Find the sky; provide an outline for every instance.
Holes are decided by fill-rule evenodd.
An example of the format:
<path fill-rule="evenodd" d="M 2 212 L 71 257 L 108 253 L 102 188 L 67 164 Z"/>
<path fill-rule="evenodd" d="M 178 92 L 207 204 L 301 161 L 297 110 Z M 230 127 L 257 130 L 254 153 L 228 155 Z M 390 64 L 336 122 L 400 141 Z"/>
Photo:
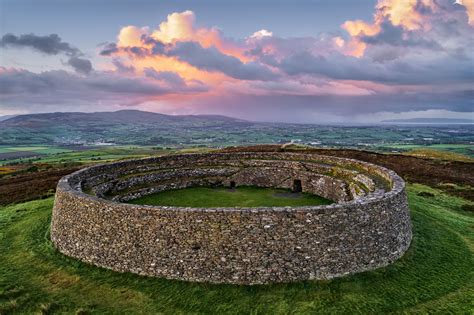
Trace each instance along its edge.
<path fill-rule="evenodd" d="M 221 114 L 250 120 L 310 123 L 373 123 L 387 119 L 426 118 L 474 118 L 474 0 L 377 0 L 217 1 L 33 0 L 0 0 L 0 115 L 65 111 L 111 111 L 125 109 L 136 109 L 172 114 Z"/>

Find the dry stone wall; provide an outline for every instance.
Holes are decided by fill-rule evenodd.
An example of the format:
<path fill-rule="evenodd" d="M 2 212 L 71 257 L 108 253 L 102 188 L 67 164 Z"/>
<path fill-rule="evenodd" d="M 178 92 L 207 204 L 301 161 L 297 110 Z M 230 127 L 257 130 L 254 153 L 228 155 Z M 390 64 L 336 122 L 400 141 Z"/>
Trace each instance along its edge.
<path fill-rule="evenodd" d="M 177 155 L 126 161 L 89 167 L 62 178 L 58 184 L 51 226 L 51 239 L 58 250 L 67 255 L 95 265 L 122 272 L 190 281 L 221 283 L 256 284 L 332 278 L 386 266 L 402 256 L 409 246 L 412 237 L 410 220 L 403 180 L 393 172 L 382 167 L 354 160 L 300 153 L 257 153 L 253 152 Z M 120 202 L 165 190 L 204 185 L 252 185 L 264 187 L 292 188 L 296 181 L 300 181 L 302 191 L 317 194 L 333 200 L 334 204 L 322 206 L 235 208 L 196 208 L 134 205 Z"/>

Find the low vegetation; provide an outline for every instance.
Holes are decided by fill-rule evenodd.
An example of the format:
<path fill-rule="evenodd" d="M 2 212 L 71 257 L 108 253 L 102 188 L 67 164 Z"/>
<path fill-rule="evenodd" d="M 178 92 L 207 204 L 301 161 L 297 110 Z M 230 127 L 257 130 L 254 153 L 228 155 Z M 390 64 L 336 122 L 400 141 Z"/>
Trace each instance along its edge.
<path fill-rule="evenodd" d="M 439 158 L 449 160 L 473 161 L 474 153 L 474 144 L 434 144 L 428 145 L 400 144 L 394 144 L 386 147 L 387 148 L 395 149 L 405 153 L 409 155 L 432 158 Z"/>
<path fill-rule="evenodd" d="M 195 187 L 177 190 L 171 190 L 142 197 L 130 202 L 135 204 L 192 207 L 254 207 L 293 206 L 320 205 L 333 203 L 330 200 L 314 195 L 306 193 L 293 193 L 289 190 L 283 189 L 275 189 L 252 187 L 244 187 L 232 189 L 221 187 L 212 188 L 206 187 Z"/>
<path fill-rule="evenodd" d="M 122 274 L 91 266 L 67 257 L 56 251 L 50 242 L 48 228 L 51 216 L 52 198 L 6 206 L 0 209 L 0 314 L 17 313 L 22 314 L 43 313 L 109 314 L 192 313 L 221 314 L 226 313 L 261 313 L 276 314 L 299 313 L 410 313 L 469 314 L 474 307 L 474 273 L 473 269 L 474 233 L 474 214 L 462 210 L 473 203 L 426 186 L 414 184 L 408 186 L 409 199 L 414 231 L 414 237 L 411 247 L 402 259 L 390 266 L 378 270 L 329 281 L 309 281 L 300 283 L 257 286 L 244 286 L 201 284 L 143 277 L 128 273 Z"/>
<path fill-rule="evenodd" d="M 18 151 L 12 151 L 7 154 L 14 153 L 18 155 L 12 158 L 4 157 L 2 160 L 2 147 L 0 147 L 0 165 L 12 165 L 28 163 L 38 164 L 53 163 L 51 164 L 79 163 L 86 164 L 91 163 L 104 162 L 127 158 L 138 158 L 156 154 L 163 154 L 168 153 L 169 150 L 148 146 L 127 146 L 95 147 L 70 147 L 71 149 L 66 150 L 55 149 L 52 146 L 49 153 L 39 153 L 42 151 L 27 151 L 22 147 L 20 146 Z M 41 152 L 47 152 L 46 150 Z M 27 153 L 27 155 L 21 155 Z"/>
<path fill-rule="evenodd" d="M 453 161 L 474 162 L 474 158 L 471 156 L 447 150 L 443 150 L 431 149 L 430 147 L 426 148 L 420 148 L 410 150 L 404 153 L 404 154 L 417 157 L 424 158 L 436 159 L 448 161 L 450 160 Z"/>
<path fill-rule="evenodd" d="M 422 159 L 405 155 L 393 155 L 351 150 L 317 150 L 318 153 L 358 159 L 382 165 L 395 170 L 407 180 L 428 185 L 412 184 L 408 186 L 409 200 L 414 228 L 414 240 L 405 257 L 388 267 L 335 280 L 247 287 L 243 286 L 198 284 L 143 277 L 131 274 L 121 274 L 88 265 L 67 257 L 56 251 L 49 240 L 49 228 L 54 189 L 59 178 L 87 164 L 157 154 L 168 154 L 176 151 L 157 147 L 124 146 L 68 152 L 53 152 L 24 159 L 2 161 L 5 165 L 0 168 L 0 314 L 29 314 L 74 313 L 78 314 L 193 313 L 408 313 L 470 314 L 474 308 L 474 260 L 474 207 L 472 161 L 445 161 L 454 159 L 450 154 Z M 440 146 L 436 150 L 472 155 L 471 146 Z M 207 205 L 221 192 L 214 189 L 203 202 Z M 226 196 L 236 196 L 245 189 L 240 188 L 235 192 L 221 191 Z M 256 150 L 281 150 L 275 146 L 257 146 Z M 187 192 L 191 203 L 196 205 L 196 194 Z M 185 152 L 199 152 L 207 148 L 194 148 Z M 297 200 L 284 198 L 286 204 Z M 169 202 L 173 202 L 172 194 L 167 197 Z M 231 205 L 239 205 L 240 198 Z M 407 150 L 420 150 L 414 147 Z"/>

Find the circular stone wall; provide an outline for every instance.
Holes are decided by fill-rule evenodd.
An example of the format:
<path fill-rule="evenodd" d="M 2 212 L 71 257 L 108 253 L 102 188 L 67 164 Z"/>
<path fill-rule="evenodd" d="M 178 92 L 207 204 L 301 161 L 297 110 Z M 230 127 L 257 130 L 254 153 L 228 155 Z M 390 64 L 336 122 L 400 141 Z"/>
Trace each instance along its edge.
<path fill-rule="evenodd" d="M 397 174 L 382 167 L 354 160 L 312 154 L 292 153 L 214 153 L 165 156 L 120 162 L 89 167 L 62 178 L 58 184 L 51 225 L 51 238 L 55 246 L 63 253 L 89 263 L 122 272 L 127 271 L 144 275 L 201 282 L 253 284 L 332 278 L 385 266 L 402 256 L 409 246 L 412 234 L 404 182 Z M 121 203 L 149 194 L 171 189 L 211 185 L 252 185 L 261 187 L 294 188 L 333 200 L 335 204 L 320 206 L 237 208 L 195 208 L 133 205 Z"/>

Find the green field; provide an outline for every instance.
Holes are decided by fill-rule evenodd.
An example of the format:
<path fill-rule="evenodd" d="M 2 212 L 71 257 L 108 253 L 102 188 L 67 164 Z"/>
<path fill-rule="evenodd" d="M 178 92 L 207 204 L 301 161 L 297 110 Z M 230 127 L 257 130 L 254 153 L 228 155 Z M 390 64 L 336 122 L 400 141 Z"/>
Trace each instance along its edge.
<path fill-rule="evenodd" d="M 84 163 L 105 162 L 119 159 L 130 158 L 138 158 L 163 153 L 163 150 L 156 150 L 151 147 L 143 147 L 131 146 L 127 147 L 116 146 L 112 147 L 100 147 L 95 149 L 81 150 L 76 151 L 63 149 L 61 152 L 60 149 L 48 148 L 42 149 L 44 155 L 37 157 L 20 158 L 0 161 L 0 165 L 5 165 L 19 163 L 68 163 L 72 162 L 77 163 Z M 36 150 L 35 153 L 42 153 Z M 12 153 L 14 148 L 12 147 Z"/>
<path fill-rule="evenodd" d="M 474 157 L 474 144 L 441 144 L 423 145 L 401 144 L 393 144 L 384 147 L 389 148 L 411 152 L 409 151 L 428 150 L 451 153 L 456 154 L 463 155 L 469 157 Z"/>
<path fill-rule="evenodd" d="M 211 150 L 198 144 L 186 145 L 169 149 L 148 145 L 121 145 L 89 147 L 63 147 L 35 144 L 36 145 L 4 146 L 0 146 L 0 166 L 22 163 L 91 163 L 112 161 L 118 159 L 137 158 L 160 154 L 164 154 L 172 152 L 205 152 Z M 384 152 L 397 150 L 405 154 L 419 157 L 470 162 L 474 161 L 474 145 L 470 144 L 443 144 L 423 145 L 401 144 L 384 144 L 382 145 L 374 144 L 363 148 L 368 148 Z M 11 157 L 2 157 L 2 154 L 15 153 L 35 153 L 39 156 Z M 364 135 L 368 130 L 362 129 L 357 132 L 359 136 Z M 270 139 L 265 138 L 270 143 L 275 143 L 276 139 Z M 226 145 L 234 145 L 238 142 L 227 142 Z M 353 137 L 349 133 L 346 137 Z"/>
<path fill-rule="evenodd" d="M 379 314 L 383 313 L 434 314 L 472 314 L 474 297 L 473 259 L 474 243 L 474 215 L 461 209 L 467 201 L 421 185 L 408 185 L 408 192 L 414 231 L 414 239 L 408 252 L 393 265 L 373 271 L 329 281 L 309 281 L 301 283 L 249 286 L 200 284 L 143 277 L 127 273 L 122 274 L 91 266 L 67 257 L 55 250 L 50 241 L 48 229 L 50 222 L 53 199 L 38 200 L 0 208 L 0 313 L 37 314 L 65 313 L 70 314 L 180 314 L 184 313 L 207 314 L 284 314 L 303 313 L 326 314 Z M 431 192 L 435 197 L 422 197 L 417 194 L 422 191 Z"/>
<path fill-rule="evenodd" d="M 466 150 L 474 150 L 474 145 L 472 144 L 441 144 L 423 145 L 401 144 L 392 144 L 394 145 L 389 145 L 388 147 L 404 149 L 409 149 L 428 148 L 441 150 L 454 151 L 460 153 L 466 153 Z"/>
<path fill-rule="evenodd" d="M 183 153 L 205 152 L 210 150 L 206 148 L 166 149 L 149 146 L 108 146 L 104 147 L 90 148 L 86 150 L 77 150 L 63 149 L 51 147 L 0 147 L 0 153 L 16 152 L 21 151 L 29 151 L 25 148 L 38 148 L 32 152 L 45 154 L 41 156 L 11 159 L 0 161 L 0 166 L 21 163 L 49 163 L 53 164 L 62 163 L 85 163 L 83 164 L 102 162 L 107 162 L 122 159 L 140 158 L 150 156 L 167 154 L 176 152 Z"/>
<path fill-rule="evenodd" d="M 170 190 L 150 195 L 131 201 L 130 203 L 146 205 L 178 206 L 187 207 L 247 207 L 296 206 L 321 205 L 333 203 L 325 198 L 306 193 L 292 194 L 290 190 L 249 187 L 244 186 L 232 190 L 222 187 L 215 188 L 201 187 L 195 187 L 177 190 Z"/>
<path fill-rule="evenodd" d="M 0 146 L 0 153 L 22 152 L 32 152 L 40 154 L 53 154 L 66 152 L 70 152 L 73 150 L 58 147 L 50 146 Z"/>

